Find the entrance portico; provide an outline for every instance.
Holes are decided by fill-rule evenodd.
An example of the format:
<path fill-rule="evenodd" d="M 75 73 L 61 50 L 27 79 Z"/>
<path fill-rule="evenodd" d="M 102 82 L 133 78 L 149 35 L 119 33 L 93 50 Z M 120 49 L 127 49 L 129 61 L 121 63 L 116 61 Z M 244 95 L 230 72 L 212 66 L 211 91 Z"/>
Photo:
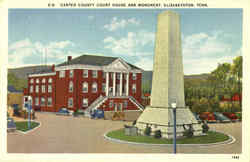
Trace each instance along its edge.
<path fill-rule="evenodd" d="M 119 72 L 115 72 L 108 71 L 104 72 L 106 73 L 106 96 L 128 96 L 129 94 L 129 73 Z M 112 77 L 112 81 L 113 83 L 112 88 L 112 92 L 110 92 L 109 80 L 110 80 L 109 77 L 111 73 Z M 119 83 L 120 84 L 116 85 L 116 78 L 117 80 L 119 75 Z M 124 86 L 123 75 L 125 76 L 124 78 L 126 78 L 125 80 L 125 84 Z M 123 88 L 124 90 L 126 92 L 123 92 Z"/>

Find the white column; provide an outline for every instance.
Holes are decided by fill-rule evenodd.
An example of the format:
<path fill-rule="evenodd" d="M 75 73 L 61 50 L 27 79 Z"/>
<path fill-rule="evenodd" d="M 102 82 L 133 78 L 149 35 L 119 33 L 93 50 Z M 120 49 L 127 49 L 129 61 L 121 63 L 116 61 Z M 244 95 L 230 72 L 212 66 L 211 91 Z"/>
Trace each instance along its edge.
<path fill-rule="evenodd" d="M 116 88 L 116 74 L 117 73 L 113 72 L 113 96 L 115 96 Z"/>
<path fill-rule="evenodd" d="M 110 95 L 108 94 L 109 92 L 109 72 L 106 72 L 106 96 Z"/>
<path fill-rule="evenodd" d="M 130 95 L 129 94 L 129 73 L 127 73 L 126 76 L 126 96 Z"/>
<path fill-rule="evenodd" d="M 122 96 L 122 86 L 123 80 L 122 82 L 123 77 L 123 73 L 120 73 L 120 96 Z"/>

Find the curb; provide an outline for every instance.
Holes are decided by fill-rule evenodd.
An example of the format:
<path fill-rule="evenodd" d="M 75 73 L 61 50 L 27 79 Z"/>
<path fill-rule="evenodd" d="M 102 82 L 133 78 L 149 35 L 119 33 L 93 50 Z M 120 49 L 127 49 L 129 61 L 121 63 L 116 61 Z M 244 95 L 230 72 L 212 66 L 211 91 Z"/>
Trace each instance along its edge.
<path fill-rule="evenodd" d="M 40 127 L 41 127 L 41 122 L 32 120 L 30 121 L 38 123 L 40 124 L 36 127 L 32 129 L 25 132 L 18 130 L 16 131 L 23 134 L 27 134 L 34 131 Z"/>
<path fill-rule="evenodd" d="M 228 144 L 228 145 L 233 143 L 237 140 L 234 137 L 228 134 L 223 133 L 219 131 L 211 130 L 212 131 L 216 132 L 221 133 L 228 136 L 229 138 L 228 140 L 221 142 L 212 143 L 204 144 L 175 144 L 178 146 L 197 146 L 202 147 L 213 146 L 224 145 Z M 109 137 L 107 135 L 108 132 L 104 134 L 104 138 L 107 140 L 114 142 L 126 144 L 138 145 L 147 146 L 171 146 L 172 148 L 173 144 L 152 144 L 144 143 L 132 142 L 116 139 Z"/>

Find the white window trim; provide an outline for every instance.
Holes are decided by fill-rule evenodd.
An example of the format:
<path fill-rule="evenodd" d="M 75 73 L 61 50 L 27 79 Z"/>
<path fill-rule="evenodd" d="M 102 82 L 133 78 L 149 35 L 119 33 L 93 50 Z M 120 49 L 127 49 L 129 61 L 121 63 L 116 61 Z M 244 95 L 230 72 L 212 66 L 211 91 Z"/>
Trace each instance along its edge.
<path fill-rule="evenodd" d="M 92 87 L 91 90 L 93 93 L 97 93 L 98 90 L 98 86 L 96 82 L 95 82 L 92 84 Z M 96 89 L 95 91 L 93 91 L 94 85 Z M 96 85 L 96 86 L 95 85 Z"/>
<path fill-rule="evenodd" d="M 69 77 L 72 78 L 74 77 L 74 70 L 70 70 L 69 73 Z"/>
<path fill-rule="evenodd" d="M 29 91 L 31 93 L 33 93 L 33 85 L 31 85 Z"/>
<path fill-rule="evenodd" d="M 47 100 L 47 105 L 48 107 L 52 107 L 52 97 L 48 97 Z M 49 104 L 49 99 L 51 99 L 51 104 Z"/>
<path fill-rule="evenodd" d="M 136 88 L 137 88 L 135 83 L 134 85 L 133 83 L 132 88 L 132 93 L 136 93 Z"/>
<path fill-rule="evenodd" d="M 98 78 L 98 71 L 96 70 L 92 70 L 92 78 Z M 97 75 L 94 75 L 95 74 Z"/>
<path fill-rule="evenodd" d="M 42 80 L 42 83 L 46 83 L 46 79 L 44 77 Z"/>
<path fill-rule="evenodd" d="M 48 85 L 48 93 L 52 93 L 52 85 Z M 50 87 L 50 88 L 49 89 L 49 87 Z"/>
<path fill-rule="evenodd" d="M 39 93 L 39 85 L 36 85 L 35 90 L 36 93 Z"/>
<path fill-rule="evenodd" d="M 40 82 L 38 78 L 36 79 L 36 83 L 39 83 Z"/>
<path fill-rule="evenodd" d="M 69 84 L 69 91 L 71 94 L 74 90 L 74 85 L 72 81 L 70 81 Z M 72 90 L 71 91 L 71 89 L 72 89 Z"/>
<path fill-rule="evenodd" d="M 88 93 L 88 84 L 89 83 L 85 82 L 82 84 L 82 92 L 84 93 Z M 86 85 L 86 89 L 87 89 L 85 92 L 84 89 L 84 85 Z"/>
<path fill-rule="evenodd" d="M 82 103 L 82 107 L 88 107 L 88 98 L 83 98 Z M 85 104 L 84 100 L 85 102 L 86 100 L 86 106 Z"/>
<path fill-rule="evenodd" d="M 137 74 L 136 73 L 132 73 L 132 79 L 135 80 L 137 79 Z"/>
<path fill-rule="evenodd" d="M 65 76 L 65 72 L 66 71 L 62 70 L 60 71 L 59 72 L 59 78 L 64 78 Z"/>
<path fill-rule="evenodd" d="M 46 104 L 46 98 L 45 97 L 41 97 L 41 106 L 45 106 Z M 44 99 L 44 103 L 43 105 L 42 99 Z"/>
<path fill-rule="evenodd" d="M 87 69 L 83 69 L 83 78 L 88 78 L 88 70 Z M 85 75 L 86 73 L 86 77 Z"/>
<path fill-rule="evenodd" d="M 34 79 L 32 79 L 34 78 L 30 79 L 30 83 L 34 83 Z"/>
<path fill-rule="evenodd" d="M 48 83 L 52 83 L 53 81 L 52 77 L 51 79 L 50 77 L 48 80 Z"/>
<path fill-rule="evenodd" d="M 46 85 L 42 85 L 41 89 L 42 93 L 46 93 Z"/>
<path fill-rule="evenodd" d="M 39 97 L 36 97 L 35 100 L 35 106 L 39 106 Z"/>
<path fill-rule="evenodd" d="M 68 98 L 68 107 L 71 108 L 73 107 L 74 103 L 73 102 L 73 98 L 71 97 L 72 98 Z M 70 100 L 72 100 L 72 105 L 70 105 Z"/>

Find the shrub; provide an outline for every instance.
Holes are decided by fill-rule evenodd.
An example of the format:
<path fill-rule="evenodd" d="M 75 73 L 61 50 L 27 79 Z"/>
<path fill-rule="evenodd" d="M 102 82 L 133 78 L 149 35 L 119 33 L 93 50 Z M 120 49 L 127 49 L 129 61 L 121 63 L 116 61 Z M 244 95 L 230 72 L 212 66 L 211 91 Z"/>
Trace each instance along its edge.
<path fill-rule="evenodd" d="M 144 134 L 148 136 L 150 136 L 151 132 L 151 127 L 148 127 L 148 125 L 144 131 Z"/>
<path fill-rule="evenodd" d="M 132 124 L 133 126 L 136 125 L 136 120 L 134 120 Z"/>
<path fill-rule="evenodd" d="M 156 130 L 154 136 L 154 137 L 158 139 L 162 137 L 161 132 L 161 130 Z"/>
<path fill-rule="evenodd" d="M 205 123 L 203 123 L 202 127 L 202 131 L 203 133 L 207 133 L 209 129 L 209 126 Z"/>
<path fill-rule="evenodd" d="M 189 125 L 189 128 L 184 131 L 183 136 L 190 138 L 193 136 L 194 129 L 193 131 L 192 125 Z"/>
<path fill-rule="evenodd" d="M 193 136 L 193 130 L 189 129 L 188 129 L 184 131 L 183 136 L 190 138 Z"/>

